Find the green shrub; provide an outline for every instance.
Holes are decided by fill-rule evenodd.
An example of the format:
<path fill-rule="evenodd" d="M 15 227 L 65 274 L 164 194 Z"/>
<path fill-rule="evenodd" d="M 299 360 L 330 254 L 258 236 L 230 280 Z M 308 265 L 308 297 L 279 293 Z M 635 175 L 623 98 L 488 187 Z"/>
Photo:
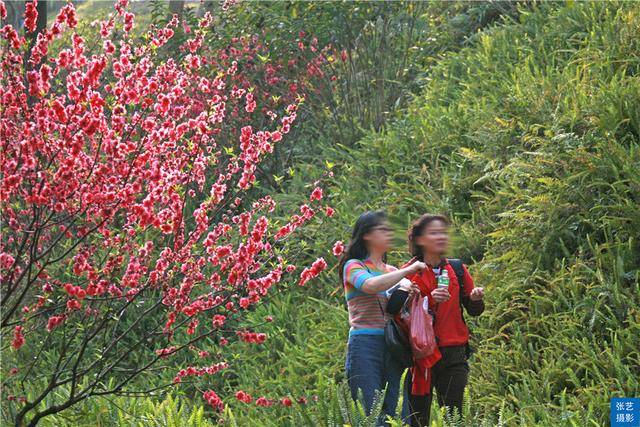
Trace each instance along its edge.
<path fill-rule="evenodd" d="M 464 43 L 466 48 L 429 61 L 424 88 L 385 130 L 367 133 L 354 147 L 334 141 L 317 143 L 313 151 L 323 154 L 290 172 L 290 191 L 279 198 L 286 203 L 300 200 L 304 183 L 320 175 L 322 165 L 336 172 L 330 198 L 337 215 L 291 240 L 291 249 L 332 260 L 329 271 L 303 289 L 295 287 L 251 313 L 257 325 L 270 313 L 275 321 L 259 326 L 269 335 L 268 346 L 247 349 L 238 344 L 234 371 L 215 386 L 228 393 L 241 388 L 255 394 L 305 396 L 311 400 L 306 406 L 259 408 L 226 398 L 229 407 L 224 419 L 231 425 L 357 425 L 357 406 L 345 397 L 343 382 L 344 352 L 348 326 L 342 291 L 330 250 L 335 240 L 348 240 L 349 228 L 359 213 L 369 208 L 386 208 L 397 230 L 395 251 L 390 254 L 390 263 L 398 265 L 407 258 L 404 230 L 422 212 L 445 212 L 453 218 L 455 239 L 451 254 L 465 258 L 478 285 L 486 287 L 487 311 L 477 320 L 470 321 L 476 352 L 471 362 L 471 379 L 461 420 L 445 420 L 437 404 L 432 407 L 433 425 L 499 426 L 594 426 L 607 424 L 610 397 L 640 396 L 640 288 L 640 80 L 637 75 L 640 62 L 640 5 L 631 2 L 537 3 L 530 9 L 521 7 L 516 19 L 485 29 Z"/>

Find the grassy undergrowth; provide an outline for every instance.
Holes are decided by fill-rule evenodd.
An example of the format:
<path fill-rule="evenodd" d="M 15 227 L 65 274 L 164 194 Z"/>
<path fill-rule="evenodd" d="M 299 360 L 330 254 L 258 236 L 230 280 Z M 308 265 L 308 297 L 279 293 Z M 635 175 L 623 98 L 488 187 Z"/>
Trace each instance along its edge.
<path fill-rule="evenodd" d="M 519 20 L 485 30 L 465 49 L 445 55 L 431 71 L 423 93 L 382 133 L 370 133 L 352 150 L 333 141 L 326 144 L 321 162 L 334 164 L 335 180 L 330 198 L 338 213 L 332 221 L 299 237 L 309 255 L 330 257 L 333 241 L 348 238 L 348 226 L 366 208 L 386 208 L 398 230 L 398 249 L 391 254 L 391 263 L 400 264 L 405 257 L 402 230 L 422 212 L 446 212 L 454 219 L 456 255 L 468 262 L 478 285 L 485 287 L 488 309 L 472 326 L 476 349 L 463 420 L 447 422 L 434 404 L 433 425 L 579 426 L 607 424 L 610 397 L 640 396 L 640 290 L 638 286 L 640 263 L 640 59 L 640 6 L 634 2 L 541 3 L 520 13 Z M 268 345 L 259 347 L 231 344 L 232 371 L 211 387 L 228 396 L 225 422 L 230 425 L 362 425 L 356 407 L 341 396 L 347 319 L 338 277 L 334 269 L 305 288 L 292 288 L 252 313 L 256 324 L 270 314 L 275 320 L 261 327 L 269 336 Z M 173 397 L 158 396 L 144 399 L 115 398 L 111 403 L 95 399 L 47 420 L 43 425 L 211 425 L 214 419 L 187 393 Z M 309 404 L 260 408 L 235 401 L 231 393 L 241 388 L 255 395 L 308 397 Z M 315 175 L 318 165 L 304 165 L 297 174 Z M 282 199 L 296 199 L 297 194 L 282 195 Z"/>
<path fill-rule="evenodd" d="M 432 71 L 425 91 L 384 133 L 368 135 L 353 151 L 334 144 L 326 148 L 327 159 L 338 166 L 333 198 L 340 218 L 333 225 L 334 233 L 319 233 L 314 242 L 317 254 L 325 255 L 335 238 L 347 239 L 348 226 L 363 209 L 385 207 L 400 231 L 421 212 L 446 212 L 455 219 L 456 253 L 470 263 L 478 283 L 486 288 L 489 309 L 473 327 L 478 351 L 474 357 L 468 408 L 463 425 L 601 425 L 607 422 L 610 397 L 640 395 L 640 320 L 638 282 L 640 262 L 640 80 L 637 75 L 640 60 L 640 45 L 635 34 L 640 22 L 640 9 L 635 3 L 606 3 L 544 4 L 521 13 L 518 21 L 484 31 L 469 48 L 446 56 Z M 313 292 L 328 295 L 341 292 L 335 273 L 327 275 Z M 269 423 L 275 418 L 236 406 L 242 420 Z M 341 368 L 343 341 L 336 341 L 331 354 L 336 373 Z M 314 306 L 302 296 L 292 326 L 303 321 L 305 310 Z M 254 385 L 275 372 L 268 368 L 251 380 Z M 407 255 L 399 251 L 391 255 L 397 264 Z M 297 388 L 300 379 L 293 375 L 285 381 Z M 305 383 L 314 393 L 318 383 Z M 272 409 L 279 417 L 287 411 Z"/>

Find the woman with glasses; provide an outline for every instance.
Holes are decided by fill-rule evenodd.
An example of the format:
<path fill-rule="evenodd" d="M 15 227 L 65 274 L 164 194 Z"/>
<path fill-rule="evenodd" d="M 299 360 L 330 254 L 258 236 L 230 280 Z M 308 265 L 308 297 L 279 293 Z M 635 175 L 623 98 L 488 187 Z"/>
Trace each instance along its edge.
<path fill-rule="evenodd" d="M 386 254 L 391 245 L 392 231 L 387 222 L 386 214 L 382 211 L 369 212 L 360 215 L 353 228 L 351 239 L 340 261 L 340 274 L 344 286 L 348 309 L 350 327 L 345 369 L 352 397 L 357 400 L 359 389 L 362 393 L 366 412 L 370 413 L 376 392 L 386 390 L 383 406 L 383 416 L 395 414 L 399 391 L 399 384 L 403 369 L 389 357 L 385 349 L 384 328 L 386 319 L 384 314 L 388 298 L 388 291 L 396 286 L 409 291 L 413 285 L 403 277 L 422 271 L 425 267 L 424 263 L 416 262 L 405 268 L 399 269 L 386 264 Z"/>

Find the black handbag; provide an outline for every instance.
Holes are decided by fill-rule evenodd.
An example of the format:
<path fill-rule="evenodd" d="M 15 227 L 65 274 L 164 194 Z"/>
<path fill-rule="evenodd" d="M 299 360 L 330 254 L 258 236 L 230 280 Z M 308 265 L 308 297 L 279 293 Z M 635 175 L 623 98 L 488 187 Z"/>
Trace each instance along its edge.
<path fill-rule="evenodd" d="M 394 318 L 389 318 L 386 322 L 384 327 L 385 347 L 391 358 L 403 369 L 413 366 L 413 356 L 411 346 L 408 338 L 404 331 L 397 323 Z M 378 302 L 384 316 L 384 313 L 379 301 Z M 406 302 L 403 308 L 403 310 L 406 310 Z"/>
<path fill-rule="evenodd" d="M 410 368 L 413 364 L 413 359 L 412 350 L 408 338 L 400 326 L 396 322 L 393 318 L 386 321 L 384 332 L 386 348 L 392 359 L 395 360 L 398 365 L 403 368 Z"/>

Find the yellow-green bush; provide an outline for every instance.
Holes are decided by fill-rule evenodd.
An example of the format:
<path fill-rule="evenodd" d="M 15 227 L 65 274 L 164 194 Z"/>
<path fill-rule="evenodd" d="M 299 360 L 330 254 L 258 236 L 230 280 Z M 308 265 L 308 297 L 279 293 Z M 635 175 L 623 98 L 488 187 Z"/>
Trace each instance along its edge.
<path fill-rule="evenodd" d="M 399 231 L 391 262 L 397 264 L 406 259 L 402 230 L 422 212 L 446 212 L 454 219 L 455 254 L 469 262 L 478 285 L 486 288 L 487 310 L 472 326 L 477 352 L 472 361 L 472 376 L 462 425 L 606 425 L 610 397 L 640 395 L 640 294 L 638 286 L 640 263 L 640 132 L 640 6 L 632 2 L 539 3 L 520 11 L 518 19 L 482 31 L 461 51 L 447 53 L 428 72 L 424 89 L 384 132 L 369 134 L 351 149 L 333 141 L 324 143 L 319 164 L 331 163 L 336 174 L 330 198 L 337 216 L 292 242 L 309 255 L 335 260 L 329 253 L 334 240 L 348 240 L 349 225 L 366 208 L 386 208 Z M 320 401 L 306 406 L 256 408 L 228 398 L 227 422 L 238 425 L 336 425 L 358 419 L 340 398 L 347 325 L 341 286 L 334 268 L 304 289 L 293 288 L 252 313 L 257 324 L 269 313 L 275 320 L 261 328 L 270 335 L 267 347 L 251 347 L 233 343 L 234 369 L 215 389 L 230 393 L 240 388 L 254 394 L 319 396 Z M 302 165 L 290 180 L 294 188 L 317 174 L 318 164 Z M 295 200 L 301 196 L 292 190 L 280 199 Z M 442 415 L 434 408 L 434 423 L 443 425 Z"/>
<path fill-rule="evenodd" d="M 640 80 L 637 75 L 640 58 L 640 44 L 636 34 L 640 24 L 640 7 L 632 2 L 542 4 L 521 12 L 519 21 L 485 30 L 471 47 L 449 55 L 431 70 L 428 86 L 384 133 L 367 135 L 353 150 L 334 146 L 326 150 L 338 170 L 332 198 L 341 218 L 334 221 L 334 232 L 314 240 L 317 253 L 325 253 L 335 238 L 347 239 L 348 224 L 365 208 L 386 208 L 399 228 L 405 228 L 411 219 L 426 211 L 448 212 L 455 220 L 456 252 L 470 262 L 478 284 L 487 288 L 488 310 L 473 326 L 478 353 L 474 357 L 466 425 L 501 420 L 507 425 L 602 425 L 607 421 L 610 397 L 640 395 L 640 324 L 638 282 L 640 259 Z M 320 293 L 340 292 L 336 274 L 325 277 Z M 336 367 L 342 363 L 342 354 L 334 354 Z M 403 254 L 397 251 L 392 258 L 400 263 Z"/>
<path fill-rule="evenodd" d="M 382 178 L 370 196 L 374 204 L 385 205 L 400 219 L 433 210 L 449 212 L 456 220 L 458 251 L 471 261 L 479 284 L 486 286 L 489 308 L 476 327 L 478 353 L 474 360 L 471 394 L 474 410 L 488 416 L 504 405 L 513 412 L 512 422 L 521 421 L 528 425 L 590 414 L 598 425 L 606 421 L 611 396 L 638 396 L 640 375 L 638 289 L 640 218 L 640 80 L 637 75 L 640 45 L 635 34 L 640 22 L 640 7 L 627 3 L 580 3 L 555 9 L 544 5 L 521 15 L 520 22 L 486 31 L 475 46 L 446 59 L 433 70 L 432 81 L 420 99 L 416 99 L 404 118 L 385 134 L 371 136 L 352 157 L 349 178 L 344 180 L 345 203 L 353 203 L 348 194 L 360 194 L 354 185 L 365 185 L 366 175 L 357 173 L 359 167 Z"/>

